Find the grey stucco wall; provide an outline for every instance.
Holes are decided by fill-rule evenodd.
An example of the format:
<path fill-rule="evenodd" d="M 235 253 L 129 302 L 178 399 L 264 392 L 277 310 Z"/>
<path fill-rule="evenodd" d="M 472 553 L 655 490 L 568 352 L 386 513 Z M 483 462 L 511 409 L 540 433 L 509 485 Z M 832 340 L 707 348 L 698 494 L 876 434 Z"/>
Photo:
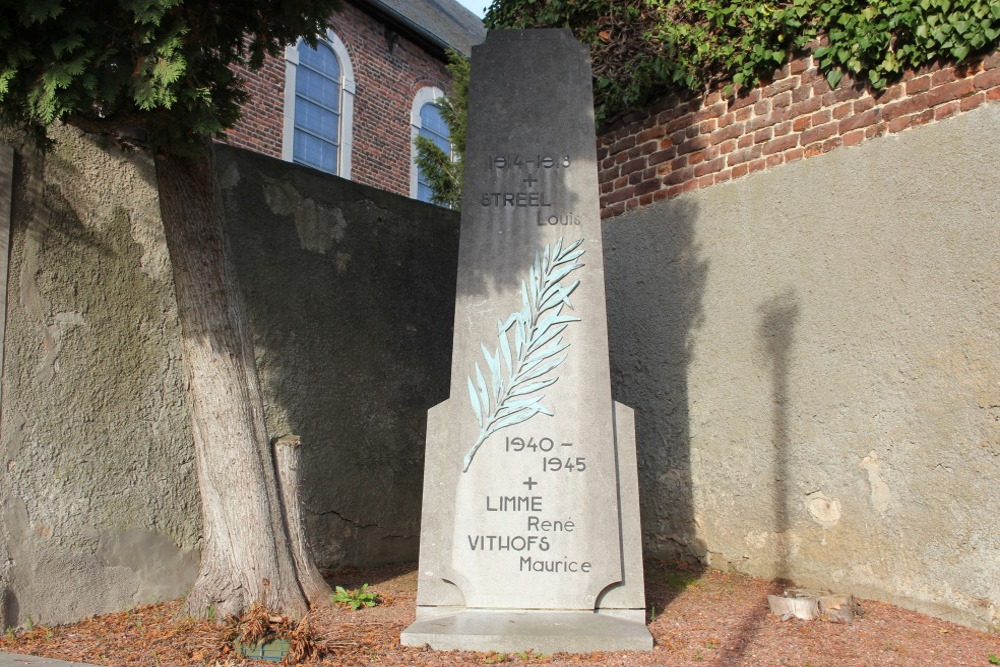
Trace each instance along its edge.
<path fill-rule="evenodd" d="M 153 160 L 140 152 L 123 155 L 64 127 L 52 152 L 42 156 L 11 133 L 0 134 L 0 142 L 16 147 L 0 456 L 0 628 L 32 620 L 51 624 L 183 595 L 196 575 L 200 534 L 200 505 L 180 373 L 179 338 L 171 273 L 159 215 Z M 426 410 L 447 393 L 458 225 L 455 213 L 253 154 L 220 147 L 219 164 L 235 258 L 249 306 L 271 437 L 293 432 L 304 437 L 303 489 L 309 538 L 321 566 L 416 559 Z"/>
<path fill-rule="evenodd" d="M 181 594 L 193 579 L 200 523 L 188 426 L 181 393 L 175 307 L 171 275 L 161 231 L 151 159 L 108 151 L 70 131 L 60 130 L 56 147 L 45 157 L 8 135 L 0 138 L 17 146 L 14 173 L 0 461 L 0 572 L 1 624 L 14 626 L 30 617 L 37 622 L 57 622 Z"/>
<path fill-rule="evenodd" d="M 613 365 L 617 398 L 636 409 L 645 544 L 652 555 L 696 557 L 711 565 L 879 598 L 983 628 L 1000 625 L 1000 536 L 995 515 L 1000 504 L 1000 268 L 1000 105 L 990 105 L 966 115 L 694 193 L 608 221 L 605 225 Z"/>

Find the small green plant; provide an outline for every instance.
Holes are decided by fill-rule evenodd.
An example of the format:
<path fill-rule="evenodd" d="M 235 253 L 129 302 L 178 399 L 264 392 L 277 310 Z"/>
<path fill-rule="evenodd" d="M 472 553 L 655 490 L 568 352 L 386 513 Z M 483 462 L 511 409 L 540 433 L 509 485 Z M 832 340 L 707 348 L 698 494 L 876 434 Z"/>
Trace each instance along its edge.
<path fill-rule="evenodd" d="M 533 649 L 528 649 L 527 651 L 523 651 L 515 654 L 523 660 L 538 659 L 544 659 L 548 657 L 546 655 L 538 653 Z"/>
<path fill-rule="evenodd" d="M 655 604 L 652 604 L 650 608 L 650 623 L 651 623 L 655 620 L 656 616 Z"/>
<path fill-rule="evenodd" d="M 507 657 L 505 653 L 495 653 L 488 656 L 484 658 L 484 664 L 495 664 L 500 663 L 506 661 Z"/>
<path fill-rule="evenodd" d="M 16 637 L 16 631 L 14 627 L 10 626 L 6 628 L 5 635 L 8 641 L 13 642 Z"/>
<path fill-rule="evenodd" d="M 999 657 L 995 654 L 991 653 L 988 658 L 990 664 L 995 665 L 1000 665 L 1000 657 Z"/>
<path fill-rule="evenodd" d="M 27 616 L 25 625 L 28 632 L 31 632 L 34 628 L 34 622 L 32 617 L 30 613 L 28 613 Z"/>
<path fill-rule="evenodd" d="M 368 584 L 366 583 L 358 589 L 354 591 L 347 591 L 341 586 L 335 586 L 335 592 L 332 596 L 332 600 L 337 603 L 349 606 L 355 611 L 363 607 L 374 607 L 379 601 L 379 597 L 377 593 L 367 592 Z"/>

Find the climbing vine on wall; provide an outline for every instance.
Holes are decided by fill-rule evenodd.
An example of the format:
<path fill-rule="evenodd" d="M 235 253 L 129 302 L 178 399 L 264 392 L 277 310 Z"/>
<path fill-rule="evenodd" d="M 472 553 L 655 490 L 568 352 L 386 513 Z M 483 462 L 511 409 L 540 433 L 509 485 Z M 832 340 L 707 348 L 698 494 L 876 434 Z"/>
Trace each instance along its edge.
<path fill-rule="evenodd" d="M 672 90 L 721 89 L 730 94 L 738 85 L 754 87 L 795 54 L 811 50 L 832 87 L 837 87 L 846 72 L 880 90 L 907 70 L 940 60 L 960 63 L 1000 44 L 1000 0 L 726 0 L 494 0 L 485 17 L 488 28 L 568 27 L 593 50 L 596 105 L 599 119 L 606 119 L 629 109 L 638 108 Z"/>

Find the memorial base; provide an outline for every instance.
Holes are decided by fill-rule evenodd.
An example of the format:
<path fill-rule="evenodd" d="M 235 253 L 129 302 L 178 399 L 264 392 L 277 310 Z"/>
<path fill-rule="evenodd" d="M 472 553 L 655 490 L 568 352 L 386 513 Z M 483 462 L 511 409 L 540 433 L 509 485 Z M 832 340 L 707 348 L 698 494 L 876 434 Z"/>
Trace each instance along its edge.
<path fill-rule="evenodd" d="M 477 609 L 420 618 L 401 633 L 401 645 L 416 647 L 427 646 L 436 650 L 449 650 L 515 652 L 532 651 L 545 654 L 557 652 L 580 653 L 595 651 L 639 650 L 647 651 L 652 649 L 653 639 L 644 622 L 607 614 L 581 611 L 489 610 Z M 639 620 L 643 617 L 643 610 L 635 610 Z"/>

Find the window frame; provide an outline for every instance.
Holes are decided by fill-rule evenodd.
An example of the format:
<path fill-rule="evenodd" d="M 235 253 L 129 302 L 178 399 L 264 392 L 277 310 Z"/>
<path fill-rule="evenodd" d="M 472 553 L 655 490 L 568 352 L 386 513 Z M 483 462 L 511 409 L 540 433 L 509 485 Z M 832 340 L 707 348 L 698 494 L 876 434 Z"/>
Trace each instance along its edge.
<path fill-rule="evenodd" d="M 441 99 L 445 97 L 445 93 L 439 88 L 435 86 L 426 86 L 419 89 L 415 95 L 411 109 L 411 158 L 410 181 L 410 198 L 418 199 L 418 168 L 416 162 L 417 150 L 414 142 L 422 126 L 420 111 L 426 103 L 436 103 Z M 454 149 L 452 149 L 452 156 L 454 159 Z"/>
<path fill-rule="evenodd" d="M 325 38 L 320 38 L 320 42 L 331 48 L 339 63 L 341 71 L 341 93 L 339 139 L 336 175 L 346 179 L 351 178 L 351 158 L 353 143 L 353 110 L 356 87 L 352 63 L 345 45 L 331 29 L 327 29 Z M 300 37 L 295 44 L 287 46 L 285 50 L 285 81 L 282 140 L 282 160 L 293 162 L 296 90 L 296 76 L 299 65 L 298 47 L 304 41 Z"/>

